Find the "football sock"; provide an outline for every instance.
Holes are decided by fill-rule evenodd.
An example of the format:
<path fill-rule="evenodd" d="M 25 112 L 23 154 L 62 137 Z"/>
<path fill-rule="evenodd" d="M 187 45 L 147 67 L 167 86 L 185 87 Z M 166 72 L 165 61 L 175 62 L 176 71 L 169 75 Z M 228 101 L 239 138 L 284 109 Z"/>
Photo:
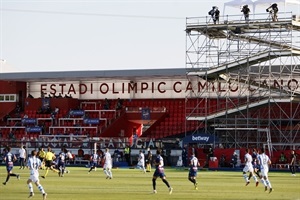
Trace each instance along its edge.
<path fill-rule="evenodd" d="M 266 179 L 265 181 L 269 188 L 272 188 L 271 184 L 269 180 L 270 179 Z"/>
<path fill-rule="evenodd" d="M 5 183 L 6 182 L 8 182 L 10 178 L 10 175 L 7 175 Z"/>
<path fill-rule="evenodd" d="M 195 179 L 189 178 L 190 181 L 195 184 L 196 183 Z"/>
<path fill-rule="evenodd" d="M 253 179 L 254 179 L 256 183 L 258 180 L 256 176 L 257 175 L 253 175 Z"/>
<path fill-rule="evenodd" d="M 30 184 L 29 182 L 28 187 L 31 193 L 33 192 L 33 187 L 31 182 Z"/>
<path fill-rule="evenodd" d="M 109 174 L 105 168 L 104 170 L 103 170 L 107 177 L 108 175 L 109 177 Z"/>
<path fill-rule="evenodd" d="M 267 186 L 266 182 L 262 177 L 261 179 L 261 183 L 262 183 L 265 185 L 263 186 Z"/>
<path fill-rule="evenodd" d="M 162 181 L 166 184 L 169 189 L 170 187 L 170 186 L 167 180 L 166 179 L 162 179 Z"/>
<path fill-rule="evenodd" d="M 112 177 L 112 172 L 109 168 L 108 173 L 109 177 L 113 178 Z"/>
<path fill-rule="evenodd" d="M 244 178 L 247 183 L 248 181 L 248 179 L 247 174 L 243 174 L 243 178 Z"/>
<path fill-rule="evenodd" d="M 39 184 L 39 185 L 37 186 L 39 190 L 43 195 L 45 192 L 42 185 Z"/>
<path fill-rule="evenodd" d="M 153 190 L 156 190 L 156 179 L 153 178 L 152 180 Z"/>

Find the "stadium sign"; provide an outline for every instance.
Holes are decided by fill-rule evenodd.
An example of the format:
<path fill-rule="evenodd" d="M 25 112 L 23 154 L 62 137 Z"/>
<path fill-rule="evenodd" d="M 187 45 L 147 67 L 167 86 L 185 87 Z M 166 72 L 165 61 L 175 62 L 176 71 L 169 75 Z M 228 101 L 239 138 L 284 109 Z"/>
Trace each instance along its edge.
<path fill-rule="evenodd" d="M 32 124 L 37 124 L 37 119 L 35 118 L 23 118 L 21 121 L 23 125 Z"/>
<path fill-rule="evenodd" d="M 135 148 L 156 148 L 160 146 L 160 144 L 156 142 L 156 140 L 152 138 L 138 138 L 134 143 L 127 138 L 121 137 L 108 138 L 104 137 L 95 137 L 91 138 L 81 135 L 76 135 L 70 134 L 72 135 L 40 135 L 38 139 L 33 139 L 29 142 L 27 142 L 27 148 L 35 145 L 30 143 L 38 142 L 38 146 L 49 146 L 53 148 L 58 148 L 65 147 L 72 148 L 81 146 L 85 148 L 89 148 L 93 143 L 97 143 L 97 146 L 102 149 L 106 148 L 106 147 L 114 149 L 115 148 L 125 148 L 129 144 Z M 34 132 L 41 131 L 41 127 L 32 127 L 27 129 L 28 132 Z"/>
<path fill-rule="evenodd" d="M 40 133 L 42 130 L 42 128 L 38 126 L 34 126 L 36 127 L 28 127 L 26 128 L 26 132 L 27 132 L 30 133 L 28 132 L 33 133 Z"/>
<path fill-rule="evenodd" d="M 132 98 L 133 96 L 136 98 L 184 98 L 187 93 L 200 93 L 220 94 L 224 93 L 224 95 L 230 93 L 230 95 L 235 95 L 242 91 L 248 91 L 248 93 L 252 93 L 259 89 L 251 84 L 243 83 L 238 84 L 224 81 L 215 81 L 195 80 L 188 81 L 188 80 L 181 78 L 175 80 L 171 79 L 166 79 L 165 81 L 153 79 L 148 81 L 138 81 L 136 82 L 120 80 L 112 80 L 104 82 L 97 81 L 81 81 L 49 82 L 31 82 L 29 88 L 29 93 L 38 98 L 42 94 L 48 94 L 57 96 L 60 95 L 71 95 L 75 98 L 86 99 L 113 98 Z M 299 90 L 299 81 L 295 79 L 276 79 L 272 80 L 266 79 L 254 80 L 254 81 L 261 86 L 279 88 L 291 91 Z"/>
<path fill-rule="evenodd" d="M 183 142 L 184 144 L 191 143 L 196 143 L 207 144 L 218 143 L 218 137 L 217 139 L 214 135 L 204 134 L 192 134 L 194 135 L 190 135 L 183 138 Z"/>
<path fill-rule="evenodd" d="M 97 118 L 86 118 L 88 119 L 84 119 L 83 122 L 85 124 L 95 124 L 93 125 L 98 124 L 99 124 L 100 120 Z"/>

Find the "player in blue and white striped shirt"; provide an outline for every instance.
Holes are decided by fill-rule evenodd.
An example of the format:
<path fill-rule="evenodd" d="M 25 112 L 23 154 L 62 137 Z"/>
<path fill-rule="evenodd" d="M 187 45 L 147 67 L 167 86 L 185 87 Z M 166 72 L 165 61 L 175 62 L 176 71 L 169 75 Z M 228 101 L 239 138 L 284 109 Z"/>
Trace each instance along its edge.
<path fill-rule="evenodd" d="M 65 170 L 65 166 L 66 162 L 65 164 L 66 159 L 65 148 L 61 148 L 61 152 L 59 154 L 57 161 L 57 167 L 59 171 L 59 176 L 62 177 L 64 176 Z"/>
<path fill-rule="evenodd" d="M 156 169 L 153 175 L 152 181 L 153 189 L 153 193 L 155 194 L 157 193 L 156 188 L 156 180 L 159 176 L 161 179 L 169 189 L 169 194 L 172 194 L 173 189 L 170 185 L 168 181 L 166 180 L 166 176 L 164 172 L 164 163 L 163 159 L 161 155 L 162 150 L 161 149 L 157 149 L 157 153 L 156 151 L 157 156 L 154 162 Z"/>
<path fill-rule="evenodd" d="M 198 184 L 196 180 L 197 176 L 198 168 L 199 165 L 200 167 L 200 164 L 197 157 L 196 158 L 194 153 L 193 153 L 190 160 L 190 166 L 188 178 L 194 185 L 195 189 L 198 190 L 197 184 L 198 186 Z"/>
<path fill-rule="evenodd" d="M 100 160 L 100 158 L 96 151 L 95 151 L 90 158 L 90 168 L 88 172 L 89 173 L 94 169 L 96 172 L 97 166 L 99 164 Z"/>
<path fill-rule="evenodd" d="M 8 147 L 6 148 L 7 152 L 4 157 L 5 164 L 6 166 L 7 174 L 6 181 L 2 183 L 4 184 L 2 185 L 6 185 L 6 184 L 9 180 L 11 175 L 12 176 L 16 176 L 18 180 L 20 179 L 20 175 L 18 174 L 13 173 L 12 171 L 14 166 L 14 162 L 17 160 L 15 155 L 12 153 L 11 152 L 11 147 Z"/>
<path fill-rule="evenodd" d="M 264 148 L 262 148 L 260 153 L 257 158 L 259 167 L 260 167 L 261 174 L 265 182 L 265 190 L 266 192 L 269 186 L 269 193 L 271 193 L 273 189 L 272 188 L 271 184 L 268 178 L 269 166 L 271 163 L 271 161 L 268 155 L 265 154 L 265 152 Z"/>
<path fill-rule="evenodd" d="M 38 171 L 41 167 L 42 163 L 40 159 L 36 157 L 37 153 L 36 149 L 31 152 L 31 156 L 28 160 L 28 161 L 27 165 L 30 171 L 30 176 L 27 182 L 30 192 L 29 198 L 30 198 L 34 196 L 32 182 L 37 186 L 40 192 L 41 192 L 43 196 L 43 200 L 47 199 L 46 198 L 47 194 L 44 190 L 43 186 L 40 184 L 39 179 L 39 171 Z"/>

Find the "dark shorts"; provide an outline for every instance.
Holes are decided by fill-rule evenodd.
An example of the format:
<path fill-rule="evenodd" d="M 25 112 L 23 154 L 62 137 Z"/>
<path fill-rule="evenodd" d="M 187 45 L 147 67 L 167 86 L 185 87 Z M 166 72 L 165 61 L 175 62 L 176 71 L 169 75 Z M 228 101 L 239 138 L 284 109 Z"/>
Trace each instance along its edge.
<path fill-rule="evenodd" d="M 90 166 L 93 167 L 97 167 L 97 162 L 91 162 Z"/>
<path fill-rule="evenodd" d="M 64 168 L 65 168 L 65 162 L 59 162 L 58 164 L 58 168 L 61 168 L 59 167 Z"/>
<path fill-rule="evenodd" d="M 12 171 L 13 167 L 14 166 L 6 166 L 7 171 L 8 173 Z"/>
<path fill-rule="evenodd" d="M 53 162 L 52 160 L 46 160 L 45 163 L 46 168 L 47 167 L 51 167 Z"/>
<path fill-rule="evenodd" d="M 198 169 L 196 168 L 190 168 L 189 173 L 189 177 L 197 177 L 197 175 Z"/>
<path fill-rule="evenodd" d="M 162 178 L 165 177 L 164 168 L 163 167 L 160 167 L 156 168 L 156 169 L 153 175 L 154 177 L 158 177 Z"/>

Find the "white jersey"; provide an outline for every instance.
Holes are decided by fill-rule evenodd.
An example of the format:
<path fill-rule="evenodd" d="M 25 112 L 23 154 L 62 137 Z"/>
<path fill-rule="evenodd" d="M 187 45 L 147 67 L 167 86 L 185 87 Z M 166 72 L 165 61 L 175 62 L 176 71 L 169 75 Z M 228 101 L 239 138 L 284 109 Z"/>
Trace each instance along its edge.
<path fill-rule="evenodd" d="M 144 153 L 141 152 L 139 155 L 138 161 L 138 165 L 143 166 L 144 166 L 145 160 Z"/>
<path fill-rule="evenodd" d="M 243 169 L 243 172 L 252 172 L 254 171 L 252 163 L 253 160 L 251 155 L 248 153 L 245 154 L 245 160 L 244 158 L 245 164 L 245 165 Z"/>
<path fill-rule="evenodd" d="M 248 153 L 246 153 L 245 156 L 245 165 L 250 166 L 252 166 L 252 160 L 253 162 L 252 156 Z"/>
<path fill-rule="evenodd" d="M 39 175 L 39 171 L 38 171 L 41 166 L 42 163 L 41 162 L 39 158 L 35 157 L 31 157 L 28 159 L 27 166 L 29 167 L 30 173 L 30 179 L 34 181 L 35 182 L 32 177 L 33 177 L 37 178 Z"/>
<path fill-rule="evenodd" d="M 21 158 L 25 158 L 26 156 L 26 150 L 24 148 L 20 148 L 19 151 L 19 157 Z"/>
<path fill-rule="evenodd" d="M 111 154 L 109 152 L 105 152 L 104 156 L 105 162 L 104 163 L 104 167 L 102 168 L 112 168 L 112 161 Z"/>

